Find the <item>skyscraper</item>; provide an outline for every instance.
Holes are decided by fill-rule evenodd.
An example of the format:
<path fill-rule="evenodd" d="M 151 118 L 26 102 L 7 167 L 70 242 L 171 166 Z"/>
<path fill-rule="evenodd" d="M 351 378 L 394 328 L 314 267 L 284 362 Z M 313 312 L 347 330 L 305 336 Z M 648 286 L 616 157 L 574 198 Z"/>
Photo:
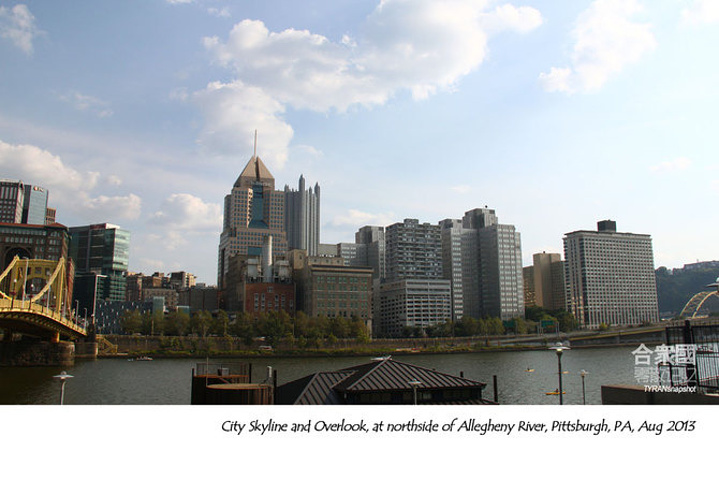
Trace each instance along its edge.
<path fill-rule="evenodd" d="M 225 197 L 223 229 L 220 239 L 218 258 L 218 285 L 220 290 L 224 290 L 231 257 L 237 255 L 261 257 L 266 236 L 272 236 L 273 256 L 284 256 L 287 252 L 287 241 L 285 233 L 285 196 L 284 192 L 275 190 L 275 180 L 258 155 L 253 155 L 234 184 L 230 193 Z"/>
<path fill-rule="evenodd" d="M 379 333 L 392 336 L 401 336 L 408 333 L 405 329 L 425 329 L 440 325 L 452 318 L 452 305 L 450 281 L 442 278 L 442 264 L 440 226 L 427 223 L 421 223 L 416 219 L 406 219 L 400 223 L 396 223 L 385 228 L 385 266 L 386 276 L 378 286 L 376 310 L 379 316 L 376 326 Z"/>
<path fill-rule="evenodd" d="M 88 314 L 92 315 L 97 301 L 121 302 L 125 300 L 126 277 L 129 263 L 130 232 L 112 224 L 105 223 L 70 228 L 70 256 L 75 264 L 75 300 L 80 302 L 80 311 L 87 307 Z"/>
<path fill-rule="evenodd" d="M 452 280 L 456 288 L 461 288 L 462 293 L 461 298 L 453 293 L 455 319 L 461 318 L 460 313 L 475 318 L 490 316 L 507 320 L 524 316 L 524 292 L 521 255 L 521 237 L 513 225 L 499 224 L 495 211 L 484 207 L 466 212 L 462 220 L 445 220 L 439 223 L 443 230 L 442 256 L 445 267 L 444 277 Z"/>
<path fill-rule="evenodd" d="M 0 180 L 0 222 L 9 223 L 18 223 L 36 225 L 43 225 L 54 223 L 54 212 L 51 217 L 52 221 L 48 222 L 48 199 L 49 193 L 45 188 L 35 185 L 26 184 L 21 181 L 4 180 Z"/>
<path fill-rule="evenodd" d="M 0 180 L 0 223 L 22 223 L 22 218 L 25 193 L 25 188 L 22 182 L 7 180 Z"/>
<path fill-rule="evenodd" d="M 417 219 L 406 219 L 402 222 L 391 225 L 385 228 L 386 250 L 386 280 L 394 280 L 408 278 L 439 279 L 442 277 L 441 239 L 439 226 L 426 223 L 420 224 Z"/>
<path fill-rule="evenodd" d="M 24 187 L 25 190 L 23 206 L 22 223 L 29 224 L 42 225 L 46 224 L 48 211 L 48 191 L 42 187 L 26 184 Z"/>
<path fill-rule="evenodd" d="M 645 234 L 623 233 L 616 231 L 616 222 L 607 220 L 598 222 L 598 231 L 575 231 L 564 235 L 564 251 L 566 262 L 567 308 L 585 328 L 598 328 L 601 324 L 612 325 L 635 325 L 658 320 L 658 303 L 651 236 Z"/>
<path fill-rule="evenodd" d="M 287 237 L 288 249 L 301 249 L 307 251 L 308 255 L 313 256 L 318 255 L 318 249 L 320 241 L 320 188 L 317 183 L 314 188 L 306 189 L 304 176 L 300 176 L 298 190 L 291 190 L 289 186 L 285 186 L 285 229 Z"/>
<path fill-rule="evenodd" d="M 533 285 L 535 297 L 535 305 L 550 310 L 555 310 L 564 309 L 566 305 L 564 266 L 560 254 L 543 252 L 533 254 Z"/>

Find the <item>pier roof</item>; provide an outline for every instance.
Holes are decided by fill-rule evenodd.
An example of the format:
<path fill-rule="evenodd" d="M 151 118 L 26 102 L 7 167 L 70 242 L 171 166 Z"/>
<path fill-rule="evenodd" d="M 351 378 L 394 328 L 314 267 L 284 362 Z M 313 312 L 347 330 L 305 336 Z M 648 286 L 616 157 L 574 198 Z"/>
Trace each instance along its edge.
<path fill-rule="evenodd" d="M 332 372 L 319 372 L 281 386 L 278 390 L 278 403 L 288 403 L 298 405 L 330 405 L 350 403 L 363 403 L 361 395 L 365 394 L 402 393 L 412 391 L 412 382 L 419 382 L 417 391 L 432 394 L 432 400 L 422 402 L 433 404 L 492 404 L 481 398 L 481 391 L 487 385 L 481 382 L 398 361 L 386 356 L 367 363 Z M 447 397 L 436 393 L 450 390 L 456 392 L 464 391 L 466 395 Z"/>

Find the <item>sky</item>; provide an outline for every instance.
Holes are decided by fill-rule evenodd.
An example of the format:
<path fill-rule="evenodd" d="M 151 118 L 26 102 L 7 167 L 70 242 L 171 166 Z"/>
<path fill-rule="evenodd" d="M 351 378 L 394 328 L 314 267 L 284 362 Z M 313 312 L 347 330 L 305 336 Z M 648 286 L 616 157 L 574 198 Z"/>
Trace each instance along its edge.
<path fill-rule="evenodd" d="M 103 0 L 44 0 L 21 2 L 0 0 L 0 177 L 46 187 L 60 223 L 70 226 L 109 222 L 131 231 L 130 271 L 147 273 L 186 270 L 208 284 L 215 284 L 223 199 L 252 155 L 255 129 L 258 133 L 257 152 L 276 179 L 276 188 L 297 187 L 299 176 L 321 187 L 321 242 L 351 242 L 360 226 L 393 224 L 409 217 L 432 223 L 484 206 L 495 209 L 501 223 L 514 225 L 521 234 L 524 265 L 538 252 L 561 252 L 565 232 L 596 229 L 597 220 L 615 219 L 619 231 L 649 234 L 653 240 L 655 266 L 680 267 L 687 263 L 719 259 L 716 205 L 719 198 L 719 163 L 716 158 L 719 102 L 719 2 L 714 0 L 529 0 L 513 2 L 482 0 Z"/>

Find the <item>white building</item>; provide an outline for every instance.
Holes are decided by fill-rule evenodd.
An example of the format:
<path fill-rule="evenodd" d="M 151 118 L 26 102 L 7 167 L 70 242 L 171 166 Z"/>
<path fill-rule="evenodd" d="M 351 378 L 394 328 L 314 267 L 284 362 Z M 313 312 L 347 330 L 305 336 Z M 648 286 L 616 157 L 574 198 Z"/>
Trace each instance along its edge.
<path fill-rule="evenodd" d="M 597 231 L 577 231 L 565 234 L 564 249 L 566 264 L 565 273 L 567 285 L 567 308 L 585 328 L 598 328 L 601 324 L 612 325 L 637 325 L 647 322 L 653 322 L 659 320 L 656 281 L 653 258 L 652 241 L 650 235 L 616 232 L 616 223 L 610 220 L 599 221 Z"/>

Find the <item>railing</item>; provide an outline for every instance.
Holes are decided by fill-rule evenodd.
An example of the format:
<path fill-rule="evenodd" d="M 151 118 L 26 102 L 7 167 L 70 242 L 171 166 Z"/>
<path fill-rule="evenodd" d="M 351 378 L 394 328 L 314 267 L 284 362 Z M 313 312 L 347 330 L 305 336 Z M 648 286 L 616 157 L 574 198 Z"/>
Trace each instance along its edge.
<path fill-rule="evenodd" d="M 710 391 L 719 391 L 719 324 L 709 324 L 693 325 L 688 320 L 681 326 L 666 327 L 666 339 L 668 345 L 683 346 L 686 351 L 690 351 L 691 355 L 687 356 L 680 362 L 665 361 L 658 365 L 660 384 L 674 386 L 695 386 Z"/>
<path fill-rule="evenodd" d="M 220 383 L 249 383 L 251 374 L 251 368 L 250 364 L 240 363 L 197 363 L 194 372 L 195 377 L 204 377 L 215 380 Z"/>
<path fill-rule="evenodd" d="M 44 305 L 39 305 L 28 300 L 6 299 L 0 299 L 0 312 L 26 312 L 49 318 L 70 330 L 84 336 L 87 334 L 86 327 L 70 320 L 63 316 L 61 311 L 55 310 Z"/>

